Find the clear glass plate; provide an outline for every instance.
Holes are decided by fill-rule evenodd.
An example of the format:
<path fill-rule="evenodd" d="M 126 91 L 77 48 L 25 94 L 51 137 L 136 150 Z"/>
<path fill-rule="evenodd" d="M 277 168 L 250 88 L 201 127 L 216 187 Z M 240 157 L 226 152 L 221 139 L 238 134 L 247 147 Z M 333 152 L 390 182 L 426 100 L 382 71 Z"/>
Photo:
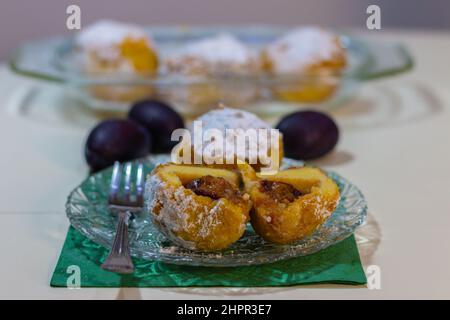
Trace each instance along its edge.
<path fill-rule="evenodd" d="M 93 109 L 105 111 L 127 111 L 130 105 L 130 101 L 124 102 L 100 98 L 106 92 L 134 89 L 138 92 L 151 92 L 146 94 L 165 99 L 174 104 L 178 111 L 188 116 L 198 115 L 214 107 L 214 103 L 203 104 L 188 97 L 195 91 L 195 96 L 204 94 L 199 92 L 213 92 L 214 97 L 231 106 L 243 108 L 261 115 L 281 115 L 301 108 L 314 106 L 319 109 L 327 109 L 339 106 L 353 96 L 359 84 L 363 81 L 388 76 L 409 70 L 413 65 L 411 57 L 405 48 L 399 44 L 373 42 L 360 39 L 344 34 L 339 34 L 348 52 L 348 65 L 343 73 L 314 76 L 270 76 L 266 74 L 251 76 L 224 75 L 213 78 L 191 77 L 175 77 L 161 72 L 155 77 L 132 77 L 118 74 L 93 78 L 81 72 L 74 58 L 73 39 L 63 37 L 40 40 L 23 45 L 14 56 L 10 63 L 12 69 L 21 74 L 62 83 L 66 85 L 71 95 Z M 290 29 L 258 26 L 258 27 L 150 27 L 145 28 L 154 38 L 160 54 L 163 55 L 190 41 L 213 35 L 222 32 L 228 32 L 233 34 L 249 46 L 258 49 L 268 44 Z M 299 87 L 299 82 L 302 87 L 315 86 L 322 84 L 337 85 L 336 92 L 314 102 L 291 102 L 281 101 L 274 93 L 274 88 L 286 88 Z M 250 92 L 253 98 L 247 99 Z"/>
<path fill-rule="evenodd" d="M 153 227 L 149 214 L 140 214 L 132 221 L 129 232 L 132 255 L 143 259 L 163 261 L 167 263 L 198 266 L 210 266 L 221 267 L 262 264 L 310 254 L 319 251 L 344 239 L 351 235 L 365 220 L 367 212 L 367 204 L 360 190 L 354 185 L 334 172 L 328 172 L 329 176 L 337 183 L 340 189 L 341 198 L 337 208 L 328 220 L 312 235 L 298 242 L 287 245 L 278 245 L 267 242 L 257 235 L 249 224 L 242 238 L 225 251 L 206 253 L 196 252 L 175 246 Z M 106 247 L 110 247 L 115 233 L 115 218 L 107 210 L 107 195 L 110 181 L 111 169 L 107 169 L 89 177 L 69 195 L 66 207 L 67 216 L 74 227 L 91 240 Z M 145 161 L 146 172 L 150 172 L 156 164 L 168 161 L 169 155 L 149 156 Z M 302 162 L 284 158 L 283 167 L 300 166 Z"/>

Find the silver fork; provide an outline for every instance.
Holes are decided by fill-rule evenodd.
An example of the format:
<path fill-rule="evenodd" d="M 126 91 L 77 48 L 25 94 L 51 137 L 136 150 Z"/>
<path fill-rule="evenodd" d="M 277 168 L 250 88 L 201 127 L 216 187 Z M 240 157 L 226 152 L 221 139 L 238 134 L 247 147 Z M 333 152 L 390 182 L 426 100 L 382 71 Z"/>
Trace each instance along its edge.
<path fill-rule="evenodd" d="M 113 272 L 127 274 L 134 272 L 134 266 L 131 259 L 129 244 L 128 229 L 129 221 L 134 218 L 134 214 L 142 210 L 143 204 L 143 187 L 144 183 L 143 164 L 139 163 L 134 184 L 131 177 L 132 167 L 132 163 L 126 163 L 123 168 L 119 162 L 115 162 L 112 175 L 108 200 L 108 207 L 111 212 L 118 215 L 118 220 L 115 237 L 109 255 L 101 266 L 102 269 Z M 123 194 L 121 194 L 120 189 L 122 174 L 124 170 L 124 183 Z M 134 192 L 132 195 L 132 185 L 135 184 Z"/>

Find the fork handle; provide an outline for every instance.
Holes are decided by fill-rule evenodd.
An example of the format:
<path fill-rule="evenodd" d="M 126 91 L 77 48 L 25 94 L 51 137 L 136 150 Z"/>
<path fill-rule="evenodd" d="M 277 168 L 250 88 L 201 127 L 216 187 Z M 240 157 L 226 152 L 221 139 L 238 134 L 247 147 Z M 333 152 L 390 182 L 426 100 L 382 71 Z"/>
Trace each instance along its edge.
<path fill-rule="evenodd" d="M 133 273 L 135 269 L 131 259 L 129 245 L 128 228 L 128 224 L 131 214 L 129 211 L 121 210 L 119 213 L 118 222 L 115 236 L 111 250 L 108 256 L 104 262 L 101 266 L 102 269 L 116 273 L 127 274 Z"/>

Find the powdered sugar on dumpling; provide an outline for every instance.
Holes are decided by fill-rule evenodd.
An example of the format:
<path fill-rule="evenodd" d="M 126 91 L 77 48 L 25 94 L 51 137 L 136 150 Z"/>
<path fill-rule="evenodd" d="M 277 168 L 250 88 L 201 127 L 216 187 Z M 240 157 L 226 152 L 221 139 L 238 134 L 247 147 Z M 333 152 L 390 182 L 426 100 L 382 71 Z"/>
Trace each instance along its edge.
<path fill-rule="evenodd" d="M 117 45 L 123 41 L 127 37 L 135 39 L 148 38 L 148 36 L 144 30 L 140 27 L 138 25 L 118 22 L 110 20 L 102 20 L 83 28 L 77 35 L 75 40 L 77 45 L 87 48 L 103 47 Z"/>
<path fill-rule="evenodd" d="M 246 74 L 260 71 L 261 63 L 258 54 L 231 34 L 224 33 L 211 37 L 192 42 L 168 55 L 165 61 L 166 68 L 171 72 L 186 74 L 198 74 L 202 75 L 227 73 Z"/>
<path fill-rule="evenodd" d="M 217 36 L 201 40 L 190 44 L 180 51 L 180 56 L 188 56 L 197 57 L 211 63 L 247 63 L 249 59 L 254 58 L 254 53 L 236 38 L 229 34 L 224 33 Z"/>
<path fill-rule="evenodd" d="M 118 22 L 110 20 L 101 20 L 93 24 L 83 28 L 75 37 L 75 44 L 84 51 L 95 51 L 99 57 L 109 60 L 117 59 L 120 54 L 119 46 L 126 38 L 133 39 L 144 39 L 148 42 L 149 46 L 154 47 L 153 43 L 148 34 L 140 27 L 138 25 Z"/>
<path fill-rule="evenodd" d="M 266 53 L 272 64 L 272 68 L 274 72 L 279 74 L 288 73 L 299 70 L 304 70 L 314 64 L 334 59 L 335 57 L 343 54 L 343 48 L 340 43 L 339 38 L 333 34 L 321 28 L 309 26 L 309 27 L 298 28 L 293 30 L 277 40 L 267 48 Z"/>
<path fill-rule="evenodd" d="M 194 136 L 196 130 L 195 126 L 201 124 L 203 132 L 210 129 L 218 130 L 222 133 L 224 145 L 223 151 L 230 152 L 232 153 L 228 155 L 232 160 L 235 156 L 240 159 L 248 159 L 249 155 L 251 154 L 255 156 L 259 150 L 268 150 L 270 147 L 270 140 L 266 139 L 258 139 L 256 146 L 245 139 L 245 147 L 241 149 L 239 148 L 234 148 L 230 150 L 226 149 L 225 145 L 234 146 L 239 136 L 243 137 L 248 129 L 271 129 L 271 126 L 252 113 L 243 110 L 230 108 L 223 108 L 209 111 L 201 116 L 192 123 L 189 129 L 192 137 Z M 202 155 L 206 149 L 210 148 L 213 143 L 214 142 L 206 140 L 202 144 L 194 145 L 194 153 L 198 155 Z M 231 131 L 226 129 L 242 129 Z"/>
<path fill-rule="evenodd" d="M 212 129 L 217 129 L 223 131 L 226 129 L 237 129 L 235 128 L 248 129 L 271 128 L 271 126 L 261 119 L 254 114 L 243 110 L 224 107 L 225 108 L 212 110 L 204 114 L 195 120 L 198 121 L 202 121 L 203 130 Z M 192 132 L 192 125 L 190 129 Z"/>

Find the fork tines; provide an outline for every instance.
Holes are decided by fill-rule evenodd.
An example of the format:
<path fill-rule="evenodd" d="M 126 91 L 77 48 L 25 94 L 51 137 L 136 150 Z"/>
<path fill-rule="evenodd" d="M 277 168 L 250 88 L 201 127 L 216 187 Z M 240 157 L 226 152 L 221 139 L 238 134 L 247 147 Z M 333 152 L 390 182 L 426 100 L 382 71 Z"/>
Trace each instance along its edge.
<path fill-rule="evenodd" d="M 110 205 L 136 207 L 143 207 L 144 175 L 144 166 L 142 162 L 139 162 L 136 171 L 136 178 L 132 180 L 133 162 L 128 162 L 123 165 L 116 161 L 114 164 L 109 193 L 108 201 Z M 124 179 L 123 192 L 122 196 L 120 193 L 122 174 Z M 131 192 L 134 184 L 134 194 Z"/>

